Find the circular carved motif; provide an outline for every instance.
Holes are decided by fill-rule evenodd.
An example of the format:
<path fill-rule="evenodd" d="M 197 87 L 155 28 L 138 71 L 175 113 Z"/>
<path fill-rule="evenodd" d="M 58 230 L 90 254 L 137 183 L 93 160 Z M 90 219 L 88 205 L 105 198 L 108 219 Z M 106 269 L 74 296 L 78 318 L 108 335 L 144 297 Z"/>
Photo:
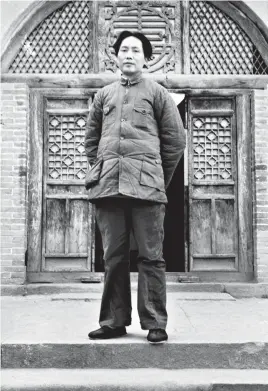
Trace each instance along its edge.
<path fill-rule="evenodd" d="M 137 4 L 124 8 L 122 11 L 115 6 L 111 7 L 107 6 L 105 15 L 105 19 L 109 21 L 108 36 L 106 50 L 105 69 L 116 73 L 117 67 L 115 61 L 115 54 L 112 46 L 119 35 L 123 30 L 137 31 L 143 33 L 151 42 L 153 49 L 152 59 L 148 63 L 147 68 L 147 72 L 154 72 L 164 68 L 164 72 L 174 71 L 175 67 L 174 54 L 174 35 L 173 26 L 170 20 L 175 19 L 174 10 L 166 6 L 158 7 L 160 8 Z"/>

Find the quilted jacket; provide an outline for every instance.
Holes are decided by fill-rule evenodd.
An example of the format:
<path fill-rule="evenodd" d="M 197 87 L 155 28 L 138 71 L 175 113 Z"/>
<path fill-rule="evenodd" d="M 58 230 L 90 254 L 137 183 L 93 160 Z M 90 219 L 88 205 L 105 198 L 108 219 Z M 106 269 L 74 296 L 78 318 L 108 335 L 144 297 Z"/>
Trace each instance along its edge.
<path fill-rule="evenodd" d="M 152 80 L 145 78 L 141 75 L 131 82 L 123 77 L 118 81 L 106 86 L 97 92 L 87 120 L 85 143 L 85 150 L 90 167 L 86 177 L 85 185 L 89 192 L 89 200 L 93 202 L 103 197 L 129 197 L 163 203 L 167 203 L 166 190 L 185 148 L 185 133 L 179 112 L 173 100 L 166 89 Z"/>

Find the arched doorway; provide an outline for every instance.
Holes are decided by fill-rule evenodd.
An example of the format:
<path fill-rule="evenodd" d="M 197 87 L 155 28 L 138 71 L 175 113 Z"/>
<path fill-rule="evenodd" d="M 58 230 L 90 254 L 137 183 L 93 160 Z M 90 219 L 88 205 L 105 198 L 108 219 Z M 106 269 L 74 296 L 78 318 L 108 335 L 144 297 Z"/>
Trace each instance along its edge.
<path fill-rule="evenodd" d="M 245 89 L 245 81 L 235 75 L 268 75 L 267 43 L 264 38 L 265 30 L 246 12 L 246 8 L 230 2 L 199 1 L 181 2 L 125 2 L 112 4 L 104 2 L 46 2 L 40 7 L 15 34 L 3 56 L 3 68 L 10 80 L 26 80 L 30 86 L 31 110 L 29 173 L 30 184 L 29 201 L 28 276 L 32 281 L 65 279 L 76 280 L 96 271 L 94 211 L 88 203 L 83 181 L 87 163 L 83 155 L 83 135 L 86 117 L 97 89 L 115 79 L 117 73 L 111 46 L 116 35 L 125 28 L 142 30 L 153 41 L 155 58 L 149 64 L 148 73 L 174 93 L 184 93 L 186 97 L 184 111 L 188 142 L 185 159 L 178 168 L 170 189 L 169 202 L 171 221 L 166 227 L 167 239 L 165 251 L 170 261 L 168 271 L 189 272 L 209 280 L 246 280 L 251 278 L 253 270 L 251 190 L 250 160 L 251 127 L 250 116 L 251 94 L 252 83 Z M 205 75 L 220 75 L 216 79 Z M 183 213 L 183 223 L 178 219 Z M 176 242 L 179 236 L 180 250 Z M 252 28 L 248 37 L 248 26 Z M 175 253 L 172 245 L 177 245 Z"/>

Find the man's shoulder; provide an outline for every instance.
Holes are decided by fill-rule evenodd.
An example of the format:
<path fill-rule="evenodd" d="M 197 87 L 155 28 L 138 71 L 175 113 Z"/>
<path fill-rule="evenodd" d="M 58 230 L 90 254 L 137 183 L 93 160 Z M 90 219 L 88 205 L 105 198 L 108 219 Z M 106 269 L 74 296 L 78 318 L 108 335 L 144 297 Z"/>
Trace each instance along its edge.
<path fill-rule="evenodd" d="M 144 81 L 146 88 L 150 88 L 157 94 L 164 94 L 168 93 L 167 89 L 160 84 L 154 80 L 150 78 L 145 77 L 144 80 Z"/>
<path fill-rule="evenodd" d="M 104 94 L 112 90 L 114 90 L 115 87 L 118 86 L 119 82 L 119 80 L 117 80 L 113 82 L 104 86 L 105 87 L 102 87 L 100 91 Z"/>
<path fill-rule="evenodd" d="M 118 80 L 108 84 L 101 88 L 97 91 L 95 96 L 94 101 L 97 101 L 103 103 L 109 96 L 113 95 L 117 85 L 118 85 Z"/>

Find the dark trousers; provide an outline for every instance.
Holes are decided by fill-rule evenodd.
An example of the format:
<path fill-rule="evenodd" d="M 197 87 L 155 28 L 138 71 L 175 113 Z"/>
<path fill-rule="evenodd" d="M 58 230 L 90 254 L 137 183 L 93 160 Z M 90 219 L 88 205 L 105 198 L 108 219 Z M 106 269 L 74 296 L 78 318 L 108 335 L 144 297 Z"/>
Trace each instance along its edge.
<path fill-rule="evenodd" d="M 114 327 L 127 326 L 131 324 L 131 295 L 129 265 L 130 234 L 132 230 L 138 249 L 138 310 L 141 326 L 145 330 L 159 328 L 165 329 L 167 324 L 166 297 L 165 262 L 162 255 L 163 250 L 165 205 L 140 200 L 124 199 L 116 199 L 100 200 L 96 205 L 96 219 L 101 234 L 104 252 L 105 272 L 104 289 L 102 298 L 99 322 L 101 326 L 107 326 Z"/>

